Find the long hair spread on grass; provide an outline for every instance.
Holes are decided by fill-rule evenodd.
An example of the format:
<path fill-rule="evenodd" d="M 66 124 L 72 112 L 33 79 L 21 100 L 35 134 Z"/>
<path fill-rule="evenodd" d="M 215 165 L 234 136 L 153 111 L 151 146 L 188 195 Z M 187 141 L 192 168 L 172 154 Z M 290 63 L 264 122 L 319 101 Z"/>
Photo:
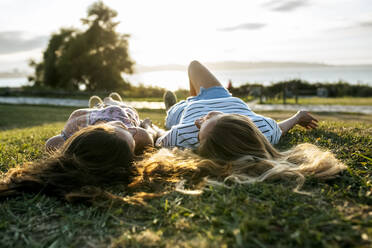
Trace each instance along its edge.
<path fill-rule="evenodd" d="M 61 196 L 70 201 L 82 200 L 94 202 L 101 199 L 112 199 L 132 203 L 144 203 L 145 199 L 161 195 L 174 190 L 189 194 L 200 194 L 205 184 L 226 185 L 230 182 L 242 184 L 248 184 L 273 179 L 296 179 L 297 183 L 296 192 L 303 185 L 306 176 L 324 179 L 332 178 L 345 169 L 345 165 L 338 161 L 331 152 L 322 150 L 311 144 L 302 144 L 284 152 L 277 151 L 247 117 L 236 115 L 226 115 L 218 120 L 215 126 L 210 132 L 197 151 L 174 149 L 163 149 L 147 152 L 140 161 L 134 162 L 134 156 L 130 153 L 125 141 L 118 139 L 113 130 L 109 130 L 103 126 L 95 126 L 84 129 L 72 136 L 56 154 L 49 159 L 9 170 L 0 186 L 0 196 L 14 195 L 20 192 L 37 192 L 41 191 L 47 194 Z M 120 197 L 102 189 L 105 184 L 110 185 L 119 184 L 137 193 L 131 196 Z"/>
<path fill-rule="evenodd" d="M 323 179 L 330 179 L 346 168 L 344 164 L 337 160 L 331 152 L 321 150 L 313 144 L 304 143 L 284 152 L 280 152 L 276 150 L 256 127 L 247 117 L 240 115 L 225 115 L 218 120 L 216 124 L 199 147 L 196 154 L 189 150 L 181 150 L 177 149 L 171 150 L 163 149 L 154 154 L 149 155 L 143 160 L 137 163 L 138 175 L 131 185 L 150 185 L 154 191 L 160 188 L 166 183 L 173 183 L 177 191 L 193 193 L 198 192 L 184 190 L 183 186 L 186 181 L 190 185 L 204 185 L 205 183 L 223 185 L 229 181 L 241 184 L 246 184 L 273 179 L 296 179 L 297 185 L 295 191 L 299 191 L 305 180 L 306 176 Z"/>
<path fill-rule="evenodd" d="M 16 195 L 23 192 L 41 192 L 45 194 L 64 198 L 69 201 L 74 201 L 79 200 L 88 201 L 100 198 L 111 198 L 114 196 L 100 188 L 106 185 L 113 185 L 118 184 L 127 185 L 132 180 L 134 155 L 132 154 L 126 141 L 119 138 L 116 134 L 114 129 L 101 125 L 87 127 L 76 133 L 66 141 L 62 148 L 54 153 L 47 159 L 10 169 L 5 175 L 3 179 L 0 183 L 0 198 L 5 196 Z"/>

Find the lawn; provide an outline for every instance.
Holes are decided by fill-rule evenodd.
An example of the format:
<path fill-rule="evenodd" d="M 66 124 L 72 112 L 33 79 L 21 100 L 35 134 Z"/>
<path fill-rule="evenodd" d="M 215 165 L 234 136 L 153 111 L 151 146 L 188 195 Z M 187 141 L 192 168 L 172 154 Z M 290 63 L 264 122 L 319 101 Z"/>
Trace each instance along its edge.
<path fill-rule="evenodd" d="M 292 192 L 293 185 L 289 183 L 259 183 L 252 185 L 240 186 L 236 185 L 231 188 L 208 187 L 201 196 L 189 196 L 175 192 L 149 201 L 147 206 L 122 205 L 113 207 L 104 207 L 70 204 L 58 199 L 35 194 L 26 194 L 0 202 L 0 247 L 194 247 L 372 247 L 372 115 L 314 113 L 321 121 L 318 129 L 309 132 L 297 127 L 281 140 L 277 148 L 285 149 L 300 143 L 309 142 L 332 151 L 348 166 L 348 170 L 335 179 L 327 182 L 309 179 L 303 189 L 312 193 L 312 197 Z M 10 168 L 28 161 L 32 161 L 43 157 L 43 146 L 46 139 L 60 131 L 72 108 L 61 107 L 0 105 L 0 168 L 3 173 Z M 164 111 L 140 110 L 141 118 L 150 117 L 160 126 L 164 118 Z M 267 112 L 261 114 L 270 116 L 279 120 L 289 116 L 291 112 Z"/>
<path fill-rule="evenodd" d="M 307 105 L 347 105 L 372 106 L 372 97 L 338 97 L 334 98 L 310 97 L 299 97 L 298 100 L 298 104 Z M 282 104 L 284 100 L 280 99 L 271 99 L 264 102 L 266 104 Z M 296 104 L 294 98 L 288 98 L 286 101 L 287 104 Z"/>

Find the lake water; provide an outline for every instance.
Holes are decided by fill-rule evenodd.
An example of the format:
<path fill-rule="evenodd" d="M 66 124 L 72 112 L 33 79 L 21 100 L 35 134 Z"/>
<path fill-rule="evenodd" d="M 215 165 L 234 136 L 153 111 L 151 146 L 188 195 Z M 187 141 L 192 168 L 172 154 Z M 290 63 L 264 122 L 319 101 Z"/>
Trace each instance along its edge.
<path fill-rule="evenodd" d="M 350 83 L 351 84 L 367 84 L 372 86 L 372 66 L 336 66 L 332 67 L 318 67 L 308 68 L 304 67 L 294 68 L 264 68 L 240 70 L 218 71 L 213 71 L 219 81 L 226 86 L 231 79 L 233 86 L 238 86 L 247 83 L 258 83 L 266 85 L 269 85 L 274 82 L 299 78 L 307 81 L 311 83 L 320 82 L 335 82 L 342 80 Z M 173 90 L 180 88 L 188 88 L 189 82 L 187 72 L 183 71 L 157 71 L 153 72 L 148 72 L 140 74 L 134 74 L 129 76 L 125 76 L 130 82 L 141 83 L 145 85 L 155 85 Z"/>
<path fill-rule="evenodd" d="M 19 87 L 21 86 L 30 85 L 30 84 L 27 79 L 28 78 L 22 77 L 18 77 L 20 78 L 0 78 L 0 87 Z"/>
<path fill-rule="evenodd" d="M 285 68 L 263 68 L 240 70 L 218 71 L 212 71 L 224 86 L 226 86 L 230 79 L 235 87 L 245 83 L 260 83 L 266 85 L 268 85 L 273 82 L 298 78 L 305 80 L 311 83 L 320 82 L 335 82 L 342 80 L 354 84 L 367 84 L 372 86 L 372 66 L 332 66 L 328 67 L 307 67 Z M 189 83 L 187 73 L 186 71 L 156 71 L 123 76 L 123 77 L 133 84 L 136 85 L 140 84 L 157 86 L 173 90 L 180 88 L 188 88 Z M 29 84 L 28 83 L 26 78 L 0 78 L 0 87 L 17 87 Z"/>

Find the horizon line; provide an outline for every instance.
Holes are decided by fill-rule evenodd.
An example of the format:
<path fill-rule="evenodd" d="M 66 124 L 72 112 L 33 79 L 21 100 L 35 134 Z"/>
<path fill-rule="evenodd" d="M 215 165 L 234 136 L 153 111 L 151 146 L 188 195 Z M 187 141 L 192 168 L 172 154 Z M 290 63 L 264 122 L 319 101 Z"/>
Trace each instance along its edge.
<path fill-rule="evenodd" d="M 360 66 L 371 66 L 372 68 L 372 63 L 363 63 L 345 64 L 341 64 L 318 62 L 294 61 L 246 61 L 230 60 L 228 61 L 202 62 L 207 66 L 214 70 L 233 69 L 252 69 L 256 67 L 285 67 L 298 66 L 321 67 L 342 67 L 351 66 L 355 67 Z M 134 66 L 136 72 L 158 71 L 167 70 L 184 70 L 188 67 L 184 64 L 169 63 L 169 64 L 150 65 L 136 64 Z"/>
<path fill-rule="evenodd" d="M 300 66 L 323 67 L 331 67 L 338 66 L 342 67 L 347 66 L 372 66 L 372 63 L 362 63 L 340 64 L 319 62 L 301 61 L 277 61 L 263 60 L 251 61 L 229 60 L 219 61 L 202 62 L 208 67 L 216 67 L 212 70 L 221 70 L 222 65 L 229 67 L 225 69 L 251 69 L 257 65 L 264 67 L 267 66 L 287 67 L 296 66 Z M 134 64 L 134 73 L 143 72 L 153 71 L 176 70 L 185 70 L 189 64 L 171 63 L 166 64 L 149 65 L 143 64 Z M 0 77 L 4 77 L 14 75 L 21 75 L 30 73 L 33 70 L 29 71 L 24 69 L 15 68 L 8 70 L 0 71 Z M 236 65 L 240 65 L 240 67 Z M 251 66 L 250 68 L 247 66 Z"/>

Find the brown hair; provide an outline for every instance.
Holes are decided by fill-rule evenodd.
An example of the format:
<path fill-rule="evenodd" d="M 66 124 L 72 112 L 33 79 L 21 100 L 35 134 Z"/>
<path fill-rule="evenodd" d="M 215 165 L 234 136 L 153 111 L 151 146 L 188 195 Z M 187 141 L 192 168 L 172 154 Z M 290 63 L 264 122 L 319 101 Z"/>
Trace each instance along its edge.
<path fill-rule="evenodd" d="M 96 125 L 87 127 L 77 132 L 67 140 L 61 149 L 57 151 L 48 158 L 44 160 L 11 169 L 7 172 L 4 179 L 0 184 L 0 197 L 5 196 L 18 194 L 22 192 L 41 192 L 50 195 L 61 196 L 71 201 L 81 198 L 85 199 L 97 197 L 108 194 L 98 188 L 107 185 L 119 184 L 126 185 L 130 183 L 134 175 L 132 165 L 134 158 L 126 141 L 117 136 L 114 129 L 103 125 Z"/>

